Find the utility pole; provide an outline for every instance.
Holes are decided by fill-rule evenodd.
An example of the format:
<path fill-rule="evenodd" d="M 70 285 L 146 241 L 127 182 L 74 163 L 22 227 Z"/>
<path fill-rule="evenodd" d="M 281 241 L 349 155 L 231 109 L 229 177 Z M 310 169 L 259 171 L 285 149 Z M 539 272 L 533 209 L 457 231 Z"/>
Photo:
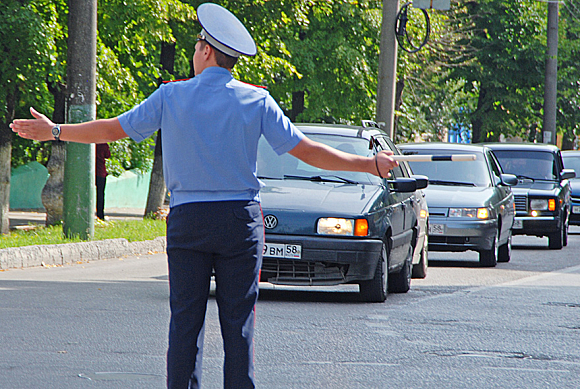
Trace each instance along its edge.
<path fill-rule="evenodd" d="M 556 123 L 557 101 L 557 72 L 558 40 L 558 18 L 559 6 L 557 0 L 549 0 L 548 5 L 547 38 L 547 51 L 546 60 L 545 79 L 543 129 L 543 143 L 556 144 Z"/>
<path fill-rule="evenodd" d="M 67 123 L 79 123 L 96 119 L 96 105 L 95 101 L 96 87 L 96 47 L 97 25 L 97 5 L 96 0 L 69 0 L 67 74 L 68 94 L 69 92 L 67 119 Z M 66 237 L 78 236 L 85 241 L 94 236 L 95 201 L 95 144 L 67 143 L 67 153 L 65 165 L 63 196 L 63 230 Z"/>
<path fill-rule="evenodd" d="M 380 40 L 380 50 L 378 75 L 376 119 L 376 123 L 384 123 L 384 131 L 394 140 L 394 119 L 397 65 L 397 42 L 395 34 L 395 28 L 397 15 L 399 7 L 399 0 L 383 0 L 383 7 L 382 22 Z"/>

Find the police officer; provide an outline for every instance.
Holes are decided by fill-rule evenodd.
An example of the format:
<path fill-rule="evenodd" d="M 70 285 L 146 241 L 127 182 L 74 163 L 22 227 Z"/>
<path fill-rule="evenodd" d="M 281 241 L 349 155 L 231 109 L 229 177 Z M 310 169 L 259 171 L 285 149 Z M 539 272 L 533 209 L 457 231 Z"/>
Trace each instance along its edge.
<path fill-rule="evenodd" d="M 266 90 L 234 80 L 230 72 L 239 55 L 256 55 L 255 43 L 241 22 L 230 12 L 218 5 L 207 3 L 198 7 L 197 14 L 202 30 L 197 39 L 193 61 L 196 76 L 190 80 L 165 84 L 139 105 L 118 117 L 77 124 L 55 124 L 31 107 L 31 112 L 35 119 L 15 120 L 11 125 L 12 130 L 24 138 L 46 141 L 54 138 L 81 143 L 105 143 L 128 137 L 140 141 L 150 136 L 158 129 L 162 130 L 164 176 L 171 194 L 167 230 L 171 317 L 167 358 L 167 384 L 169 388 L 198 388 L 201 381 L 204 323 L 212 269 L 215 273 L 216 295 L 225 353 L 224 370 L 224 388 L 254 388 L 253 355 L 254 312 L 258 294 L 259 271 L 261 266 L 264 232 L 259 193 L 260 183 L 256 175 L 257 146 L 259 137 L 263 135 L 278 154 L 287 152 L 309 164 L 325 169 L 359 171 L 384 176 L 398 164 L 384 151 L 372 158 L 359 156 L 337 150 L 307 138 L 291 123 Z"/>

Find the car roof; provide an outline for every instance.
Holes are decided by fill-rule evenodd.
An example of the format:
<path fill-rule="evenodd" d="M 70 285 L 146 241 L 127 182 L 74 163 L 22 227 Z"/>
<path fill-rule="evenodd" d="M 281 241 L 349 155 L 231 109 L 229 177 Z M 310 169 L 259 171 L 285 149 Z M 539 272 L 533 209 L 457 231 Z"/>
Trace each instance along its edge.
<path fill-rule="evenodd" d="M 380 136 L 381 137 L 389 138 L 388 134 L 378 128 L 374 127 L 352 126 L 348 125 L 334 124 L 306 123 L 295 123 L 295 126 L 299 128 L 304 134 L 313 134 L 336 135 L 356 138 L 360 138 L 368 140 L 372 137 Z"/>
<path fill-rule="evenodd" d="M 511 150 L 536 151 L 555 152 L 559 150 L 557 146 L 549 144 L 538 143 L 518 142 L 503 142 L 499 143 L 483 143 L 487 146 L 494 150 Z"/>
<path fill-rule="evenodd" d="M 398 146 L 401 150 L 410 149 L 427 149 L 434 150 L 438 149 L 459 151 L 470 152 L 475 152 L 479 153 L 483 152 L 485 148 L 482 144 L 468 144 L 460 143 L 438 142 L 418 142 L 416 143 L 411 143 L 399 144 Z"/>
<path fill-rule="evenodd" d="M 563 150 L 562 153 L 563 157 L 565 155 L 575 155 L 580 156 L 580 150 Z"/>

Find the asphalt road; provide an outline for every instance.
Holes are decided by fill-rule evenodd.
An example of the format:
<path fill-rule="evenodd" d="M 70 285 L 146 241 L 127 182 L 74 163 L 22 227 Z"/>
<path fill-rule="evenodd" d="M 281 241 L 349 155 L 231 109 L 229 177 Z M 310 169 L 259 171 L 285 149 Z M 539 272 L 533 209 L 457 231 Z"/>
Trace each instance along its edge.
<path fill-rule="evenodd" d="M 263 283 L 257 310 L 256 347 L 256 375 L 258 387 L 267 388 L 580 388 L 580 228 L 572 227 L 568 246 L 559 251 L 547 250 L 547 239 L 515 237 L 512 262 L 499 264 L 496 268 L 478 268 L 476 253 L 431 253 L 428 275 L 425 280 L 414 280 L 408 294 L 390 294 L 385 304 L 359 303 L 356 287 L 314 288 L 275 287 Z M 60 267 L 0 271 L 0 389 L 37 388 L 163 388 L 165 381 L 165 357 L 168 320 L 168 291 L 165 255 L 149 255 Z M 223 355 L 215 299 L 208 303 L 203 388 L 221 388 Z"/>

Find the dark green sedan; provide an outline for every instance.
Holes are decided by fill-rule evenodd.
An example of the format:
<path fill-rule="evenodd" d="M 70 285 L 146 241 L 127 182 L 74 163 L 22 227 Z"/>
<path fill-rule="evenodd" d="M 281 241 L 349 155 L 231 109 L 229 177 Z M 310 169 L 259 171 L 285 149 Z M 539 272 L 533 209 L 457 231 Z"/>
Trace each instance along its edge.
<path fill-rule="evenodd" d="M 286 285 L 319 285 L 358 284 L 363 301 L 384 302 L 388 292 L 406 293 L 410 287 L 413 251 L 418 237 L 418 203 L 415 198 L 415 190 L 428 186 L 426 177 L 411 177 L 404 163 L 392 171 L 390 179 L 382 179 L 368 173 L 324 170 L 308 165 L 288 154 L 278 156 L 262 138 L 258 150 L 258 176 L 264 185 L 260 192 L 266 231 L 261 281 Z M 398 151 L 390 139 L 377 128 L 306 124 L 298 126 L 308 137 L 341 150 L 359 155 L 371 156 L 383 149 Z"/>

